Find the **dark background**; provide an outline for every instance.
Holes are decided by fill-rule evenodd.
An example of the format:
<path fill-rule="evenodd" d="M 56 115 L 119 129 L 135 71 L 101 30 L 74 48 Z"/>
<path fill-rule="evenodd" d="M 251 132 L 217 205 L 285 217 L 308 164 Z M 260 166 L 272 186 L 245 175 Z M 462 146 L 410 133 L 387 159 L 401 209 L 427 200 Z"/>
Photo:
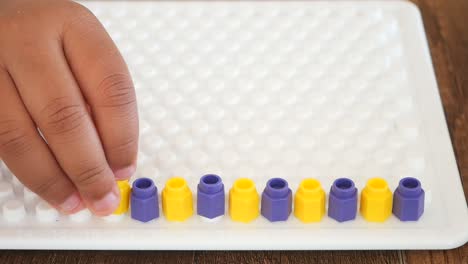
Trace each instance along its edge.
<path fill-rule="evenodd" d="M 417 264 L 434 263 L 461 263 L 468 264 L 468 243 L 462 247 L 446 251 L 300 251 L 269 251 L 229 252 L 187 251 L 183 252 L 173 251 L 45 251 L 0 251 L 0 264 L 7 263 L 110 263 L 116 264 L 123 263 L 290 263 L 398 263 L 413 263 Z M 456 155 L 466 197 L 468 192 L 468 41 L 468 0 L 412 0 L 421 10 L 430 47 L 449 130 Z"/>

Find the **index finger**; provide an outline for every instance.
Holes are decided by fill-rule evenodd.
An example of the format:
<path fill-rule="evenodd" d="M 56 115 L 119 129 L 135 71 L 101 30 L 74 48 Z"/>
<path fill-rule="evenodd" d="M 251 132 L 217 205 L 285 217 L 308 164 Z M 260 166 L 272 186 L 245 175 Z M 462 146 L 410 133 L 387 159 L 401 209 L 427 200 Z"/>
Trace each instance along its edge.
<path fill-rule="evenodd" d="M 64 26 L 63 43 L 65 55 L 76 79 L 90 107 L 108 162 L 117 179 L 127 179 L 135 172 L 138 144 L 138 117 L 136 99 L 134 88 L 128 69 L 118 49 L 102 25 L 92 13 L 81 6 L 77 6 L 76 16 Z"/>

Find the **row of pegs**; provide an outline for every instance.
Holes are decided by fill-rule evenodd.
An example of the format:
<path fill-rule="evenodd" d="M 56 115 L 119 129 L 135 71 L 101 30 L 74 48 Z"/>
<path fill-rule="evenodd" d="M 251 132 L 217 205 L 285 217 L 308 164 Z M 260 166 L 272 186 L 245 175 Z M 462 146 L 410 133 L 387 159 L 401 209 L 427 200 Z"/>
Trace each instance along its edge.
<path fill-rule="evenodd" d="M 294 196 L 294 212 L 293 208 L 293 195 L 287 181 L 281 178 L 273 178 L 268 181 L 265 188 L 260 197 L 253 181 L 247 178 L 241 178 L 236 180 L 229 191 L 228 204 L 228 213 L 233 221 L 247 223 L 256 219 L 260 214 L 271 222 L 286 221 L 292 212 L 301 221 L 305 223 L 321 221 L 325 213 L 326 194 L 319 181 L 311 178 L 305 179 L 301 182 Z M 384 222 L 393 214 L 402 221 L 418 221 L 424 210 L 424 192 L 419 181 L 411 176 L 400 180 L 399 185 L 392 195 L 387 183 L 383 178 L 370 178 L 361 192 L 359 211 L 365 220 L 372 222 Z M 121 202 L 114 214 L 119 215 L 126 213 L 130 209 L 132 218 L 142 222 L 147 222 L 159 217 L 158 196 L 158 189 L 150 178 L 139 178 L 133 182 L 132 188 L 127 181 L 119 181 L 118 185 L 121 193 Z M 185 221 L 194 214 L 192 193 L 185 179 L 179 177 L 175 177 L 168 180 L 162 192 L 162 210 L 167 220 L 172 221 Z M 353 181 L 347 178 L 339 178 L 332 183 L 328 198 L 328 216 L 339 222 L 355 220 L 358 210 L 358 191 Z M 197 214 L 208 219 L 214 219 L 225 215 L 225 193 L 223 181 L 218 175 L 209 174 L 202 177 L 197 187 Z"/>

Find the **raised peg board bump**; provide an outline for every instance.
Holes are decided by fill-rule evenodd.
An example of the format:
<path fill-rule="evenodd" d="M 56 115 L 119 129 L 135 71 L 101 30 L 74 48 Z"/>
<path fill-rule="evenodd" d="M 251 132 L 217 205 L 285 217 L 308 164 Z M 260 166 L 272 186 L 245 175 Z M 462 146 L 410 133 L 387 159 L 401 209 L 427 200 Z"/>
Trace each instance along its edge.
<path fill-rule="evenodd" d="M 140 113 L 140 150 L 136 177 L 151 177 L 161 192 L 168 177 L 177 176 L 185 177 L 194 195 L 200 177 L 204 174 L 215 173 L 221 175 L 227 192 L 238 177 L 250 177 L 260 193 L 269 178 L 278 177 L 286 179 L 294 193 L 303 178 L 312 177 L 319 179 L 327 194 L 334 178 L 350 177 L 360 192 L 368 179 L 377 176 L 384 177 L 393 192 L 401 178 L 409 176 L 419 178 L 426 192 L 425 213 L 418 222 L 401 222 L 394 216 L 384 223 L 368 223 L 359 215 L 355 221 L 339 223 L 326 216 L 320 223 L 303 224 L 292 215 L 287 222 L 271 223 L 262 217 L 249 224 L 236 223 L 225 217 L 216 222 L 203 221 L 195 215 L 184 223 L 170 223 L 163 217 L 145 224 L 132 220 L 128 215 L 97 218 L 85 211 L 71 217 L 56 214 L 3 168 L 0 197 L 15 198 L 24 204 L 27 216 L 22 220 L 15 219 L 24 212 L 16 201 L 9 213 L 0 216 L 0 248 L 68 249 L 386 249 L 450 248 L 465 243 L 468 237 L 468 213 L 440 101 L 419 11 L 410 2 L 396 1 L 295 2 L 265 1 L 219 2 L 86 1 L 82 3 L 93 11 L 106 27 L 127 61 L 136 86 Z"/>

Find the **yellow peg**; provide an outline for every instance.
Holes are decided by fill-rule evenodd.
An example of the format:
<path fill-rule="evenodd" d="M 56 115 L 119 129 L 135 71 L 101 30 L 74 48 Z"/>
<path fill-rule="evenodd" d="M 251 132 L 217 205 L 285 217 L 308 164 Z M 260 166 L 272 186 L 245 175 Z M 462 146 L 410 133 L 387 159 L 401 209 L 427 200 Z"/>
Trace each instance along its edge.
<path fill-rule="evenodd" d="M 114 212 L 113 214 L 119 215 L 127 212 L 129 207 L 129 199 L 131 191 L 131 188 L 128 182 L 128 180 L 125 180 L 121 181 L 117 181 L 118 188 L 120 192 L 120 202 L 118 207 Z"/>
<path fill-rule="evenodd" d="M 366 185 L 361 194 L 360 210 L 361 214 L 367 221 L 374 222 L 383 222 L 391 216 L 392 212 L 392 193 L 389 189 L 387 182 L 381 178 L 373 178 L 369 179 Z"/>
<path fill-rule="evenodd" d="M 247 223 L 252 221 L 258 217 L 260 212 L 259 207 L 259 195 L 257 191 L 254 183 L 252 180 L 245 178 L 241 178 L 236 180 L 234 184 L 229 193 L 229 213 L 233 221 L 242 222 Z"/>
<path fill-rule="evenodd" d="M 192 193 L 189 188 L 185 179 L 179 177 L 175 177 L 168 180 L 164 189 L 162 193 L 162 205 L 163 211 L 167 220 L 172 221 L 184 221 L 193 215 L 193 202 Z"/>
<path fill-rule="evenodd" d="M 319 181 L 315 179 L 309 178 L 305 179 L 301 182 L 295 195 L 294 204 L 294 215 L 300 220 L 305 223 L 316 222 L 320 222 L 325 213 L 325 193 Z"/>

